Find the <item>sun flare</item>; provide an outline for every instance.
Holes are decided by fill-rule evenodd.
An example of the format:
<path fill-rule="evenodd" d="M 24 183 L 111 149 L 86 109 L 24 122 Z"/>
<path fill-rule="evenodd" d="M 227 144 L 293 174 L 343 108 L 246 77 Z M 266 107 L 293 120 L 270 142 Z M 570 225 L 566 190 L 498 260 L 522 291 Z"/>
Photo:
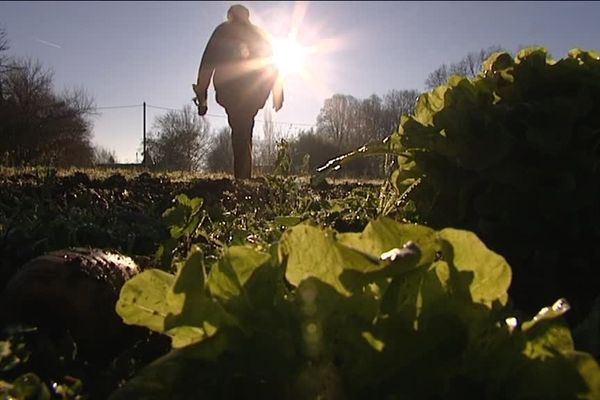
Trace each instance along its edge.
<path fill-rule="evenodd" d="M 314 20 L 310 23 L 306 23 L 305 19 L 309 6 L 309 2 L 295 2 L 291 14 L 283 13 L 274 10 L 264 19 L 257 17 L 258 25 L 264 26 L 273 51 L 272 57 L 260 60 L 278 68 L 280 78 L 290 90 L 305 90 L 313 92 L 318 96 L 324 98 L 331 95 L 332 91 L 327 82 L 330 78 L 334 68 L 329 54 L 340 50 L 348 45 L 346 38 L 338 35 L 334 36 L 324 35 L 319 26 L 323 25 L 322 21 Z"/>
<path fill-rule="evenodd" d="M 284 38 L 275 38 L 272 40 L 273 50 L 273 61 L 279 70 L 282 77 L 284 78 L 290 75 L 301 74 L 304 72 L 306 65 L 306 58 L 308 50 L 299 43 L 292 37 L 289 36 Z"/>

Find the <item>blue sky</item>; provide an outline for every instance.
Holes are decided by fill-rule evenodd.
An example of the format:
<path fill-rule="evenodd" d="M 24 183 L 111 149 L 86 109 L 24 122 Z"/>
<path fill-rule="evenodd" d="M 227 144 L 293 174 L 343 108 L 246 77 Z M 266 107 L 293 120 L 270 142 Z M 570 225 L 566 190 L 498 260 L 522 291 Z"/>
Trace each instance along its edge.
<path fill-rule="evenodd" d="M 303 45 L 330 44 L 328 48 L 307 60 L 307 68 L 319 81 L 308 82 L 297 76 L 290 77 L 286 83 L 284 108 L 273 117 L 282 132 L 291 132 L 303 126 L 288 123 L 313 125 L 325 98 L 337 92 L 363 98 L 375 93 L 381 95 L 392 89 L 423 89 L 428 74 L 443 63 L 456 62 L 469 52 L 495 45 L 499 45 L 513 52 L 526 45 L 544 45 L 555 58 L 561 58 L 573 47 L 600 50 L 600 2 L 370 2 L 241 2 L 251 10 L 251 19 L 275 36 L 286 36 L 293 21 L 294 10 L 305 10 L 299 29 L 298 39 Z M 12 56 L 36 58 L 53 70 L 57 89 L 80 86 L 85 88 L 99 107 L 142 104 L 178 109 L 192 101 L 191 84 L 195 82 L 199 61 L 212 30 L 224 20 L 228 7 L 239 2 L 141 2 L 0 2 L 0 26 L 4 27 L 10 40 Z M 94 119 L 94 143 L 116 151 L 119 161 L 135 161 L 142 134 L 142 108 L 107 109 Z M 209 114 L 224 116 L 224 110 L 214 102 L 214 93 L 210 90 Z M 165 111 L 148 108 L 147 123 L 150 130 L 154 117 Z M 226 118 L 208 117 L 212 127 L 219 128 L 226 124 Z M 255 130 L 255 138 L 262 136 L 259 122 Z M 260 111 L 256 119 L 264 118 Z"/>

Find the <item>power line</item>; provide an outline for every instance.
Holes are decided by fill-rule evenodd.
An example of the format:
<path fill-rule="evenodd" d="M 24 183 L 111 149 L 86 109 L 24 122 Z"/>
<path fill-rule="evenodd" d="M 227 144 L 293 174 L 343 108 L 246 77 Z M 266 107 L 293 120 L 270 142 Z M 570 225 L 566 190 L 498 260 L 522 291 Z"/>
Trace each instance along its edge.
<path fill-rule="evenodd" d="M 111 106 L 95 107 L 96 110 L 109 109 L 118 109 L 129 108 L 133 108 L 142 107 L 142 104 L 137 104 L 139 105 L 131 105 L 115 106 Z"/>
<path fill-rule="evenodd" d="M 311 124 L 294 122 L 284 121 L 269 121 L 272 123 L 281 125 L 300 126 L 315 127 L 315 124 Z M 148 103 L 147 107 L 151 108 L 164 110 L 169 111 L 182 112 L 181 110 L 173 108 L 165 107 L 150 105 Z M 209 114 L 208 113 L 204 115 L 211 117 L 224 118 L 229 118 L 223 115 Z M 261 119 L 256 119 L 255 122 L 267 122 Z"/>
<path fill-rule="evenodd" d="M 317 126 L 315 124 L 299 123 L 295 122 L 279 121 L 270 121 L 275 124 L 285 125 L 304 126 L 309 127 L 313 127 Z M 266 122 L 266 121 L 259 119 L 255 120 L 258 122 Z"/>
<path fill-rule="evenodd" d="M 317 126 L 315 124 L 301 123 L 297 122 L 283 121 L 269 121 L 274 124 L 281 125 L 289 125 L 290 127 L 295 126 L 313 127 Z M 134 105 L 105 106 L 94 108 L 97 110 L 122 109 L 135 108 L 143 107 L 143 104 L 138 104 Z M 170 107 L 158 106 L 147 104 L 146 107 L 150 108 L 168 111 L 183 112 L 179 109 L 172 108 Z M 216 118 L 229 118 L 225 115 L 209 114 L 207 112 L 206 116 Z M 262 119 L 257 119 L 254 121 L 264 123 L 268 121 Z"/>
<path fill-rule="evenodd" d="M 162 110 L 178 112 L 183 112 L 179 109 L 150 105 L 148 103 L 147 107 L 150 108 L 158 109 Z M 223 115 L 209 114 L 208 113 L 204 115 L 210 117 L 224 118 L 228 118 L 228 117 Z"/>
<path fill-rule="evenodd" d="M 163 110 L 178 112 L 183 112 L 179 109 L 172 108 L 166 107 L 156 106 L 152 105 L 147 105 L 148 108 L 151 108 Z M 224 115 L 208 114 L 208 113 L 204 115 L 210 117 L 224 118 L 228 118 L 228 117 Z"/>
<path fill-rule="evenodd" d="M 147 107 L 150 108 L 165 110 L 170 111 L 174 111 L 179 112 L 182 110 L 178 110 L 173 108 L 157 106 L 152 105 L 148 104 L 147 103 Z"/>

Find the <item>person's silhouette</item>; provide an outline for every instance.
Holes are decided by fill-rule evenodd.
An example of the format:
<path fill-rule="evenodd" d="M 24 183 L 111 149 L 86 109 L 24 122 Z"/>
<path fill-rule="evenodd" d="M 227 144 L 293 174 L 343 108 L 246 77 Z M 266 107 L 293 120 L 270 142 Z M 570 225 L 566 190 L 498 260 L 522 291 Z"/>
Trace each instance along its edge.
<path fill-rule="evenodd" d="M 196 96 L 195 101 L 200 115 L 205 115 L 207 111 L 207 90 L 212 76 L 216 94 L 216 102 L 226 109 L 232 136 L 234 178 L 249 179 L 252 174 L 252 133 L 254 125 L 254 119 L 259 109 L 263 108 L 271 92 L 273 93 L 273 107 L 277 111 L 283 106 L 283 90 L 277 69 L 272 61 L 272 48 L 266 34 L 249 20 L 249 10 L 241 5 L 234 5 L 228 10 L 227 21 L 219 25 L 211 35 L 201 60 L 196 84 L 192 85 Z"/>

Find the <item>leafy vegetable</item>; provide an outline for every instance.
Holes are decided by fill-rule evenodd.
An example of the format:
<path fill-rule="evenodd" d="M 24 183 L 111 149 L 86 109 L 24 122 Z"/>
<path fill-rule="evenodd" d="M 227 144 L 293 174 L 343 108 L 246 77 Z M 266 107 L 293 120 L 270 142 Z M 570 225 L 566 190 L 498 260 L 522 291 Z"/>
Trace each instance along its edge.
<path fill-rule="evenodd" d="M 154 362 L 112 395 L 111 399 L 138 398 L 398 398 L 457 398 L 484 393 L 486 398 L 594 398 L 600 395 L 600 367 L 590 355 L 575 351 L 569 330 L 560 319 L 569 307 L 563 300 L 540 312 L 533 320 L 520 323 L 505 305 L 512 272 L 504 258 L 490 251 L 473 233 L 455 229 L 434 230 L 423 226 L 402 224 L 383 217 L 370 222 L 362 232 L 340 234 L 329 228 L 319 228 L 305 222 L 288 229 L 267 253 L 245 246 L 233 246 L 225 251 L 204 280 L 201 265 L 191 261 L 199 253 L 192 252 L 165 290 L 148 289 L 149 301 L 162 317 L 164 307 L 171 307 L 173 296 L 185 296 L 183 311 L 168 324 L 169 330 L 143 318 L 142 325 L 173 336 L 173 351 Z M 181 347 L 174 332 L 200 328 L 207 323 L 214 329 Z M 150 270 L 126 283 L 121 294 L 124 299 L 158 273 Z M 121 303 L 118 312 L 131 324 L 133 314 L 146 315 L 133 302 Z"/>
<path fill-rule="evenodd" d="M 556 297 L 568 297 L 574 308 L 568 317 L 573 323 L 581 320 L 589 312 L 592 302 L 599 294 L 596 276 L 600 258 L 597 244 L 600 239 L 600 91 L 600 60 L 596 52 L 574 49 L 563 59 L 552 61 L 543 47 L 522 49 L 514 58 L 506 53 L 496 53 L 486 61 L 480 74 L 472 79 L 455 75 L 445 84 L 419 97 L 414 115 L 401 117 L 399 130 L 381 142 L 371 144 L 331 161 L 322 174 L 335 169 L 352 159 L 364 155 L 385 153 L 397 156 L 397 170 L 390 176 L 398 194 L 407 200 L 397 203 L 402 207 L 414 207 L 419 221 L 438 229 L 449 226 L 472 231 L 481 237 L 490 248 L 504 255 L 515 269 L 511 294 L 518 307 L 531 314 Z"/>

